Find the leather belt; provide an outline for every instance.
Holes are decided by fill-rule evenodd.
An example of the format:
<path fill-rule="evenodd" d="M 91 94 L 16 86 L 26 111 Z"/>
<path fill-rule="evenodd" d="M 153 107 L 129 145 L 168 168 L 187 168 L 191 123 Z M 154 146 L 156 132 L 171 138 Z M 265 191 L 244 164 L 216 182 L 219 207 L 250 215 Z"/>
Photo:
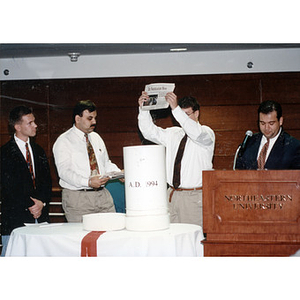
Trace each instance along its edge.
<path fill-rule="evenodd" d="M 179 188 L 175 189 L 174 187 L 170 186 L 170 187 L 172 190 L 169 197 L 169 202 L 171 202 L 172 197 L 175 191 L 189 191 L 202 190 L 202 187 L 194 188 L 184 189 L 186 188 Z"/>
<path fill-rule="evenodd" d="M 103 187 L 101 187 L 97 189 L 86 189 L 76 190 L 79 191 L 83 191 L 88 192 L 95 191 L 93 192 L 98 191 L 99 191 L 103 189 Z"/>

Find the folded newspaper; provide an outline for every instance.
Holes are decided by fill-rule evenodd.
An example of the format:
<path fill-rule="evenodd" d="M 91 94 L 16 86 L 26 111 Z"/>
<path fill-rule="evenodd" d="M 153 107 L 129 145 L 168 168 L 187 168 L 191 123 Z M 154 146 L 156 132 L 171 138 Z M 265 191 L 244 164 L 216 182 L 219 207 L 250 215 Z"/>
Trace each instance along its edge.
<path fill-rule="evenodd" d="M 113 171 L 111 172 L 109 172 L 99 177 L 101 177 L 101 178 L 105 177 L 109 177 L 110 178 L 109 180 L 119 179 L 124 178 L 124 171 L 119 172 Z"/>
<path fill-rule="evenodd" d="M 168 92 L 173 92 L 175 88 L 175 84 L 173 83 L 154 83 L 145 86 L 145 90 L 149 96 L 149 97 L 148 101 L 144 102 L 142 109 L 143 110 L 148 110 L 163 109 L 168 107 L 169 103 L 166 101 L 165 96 Z"/>

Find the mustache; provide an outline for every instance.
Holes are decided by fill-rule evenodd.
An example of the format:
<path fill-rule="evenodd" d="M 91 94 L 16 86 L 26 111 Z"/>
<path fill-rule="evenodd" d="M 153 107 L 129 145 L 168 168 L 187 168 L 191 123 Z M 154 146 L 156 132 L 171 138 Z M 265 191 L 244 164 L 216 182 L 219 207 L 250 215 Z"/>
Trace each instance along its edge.
<path fill-rule="evenodd" d="M 89 127 L 91 128 L 95 128 L 96 126 L 96 124 L 93 124 Z"/>

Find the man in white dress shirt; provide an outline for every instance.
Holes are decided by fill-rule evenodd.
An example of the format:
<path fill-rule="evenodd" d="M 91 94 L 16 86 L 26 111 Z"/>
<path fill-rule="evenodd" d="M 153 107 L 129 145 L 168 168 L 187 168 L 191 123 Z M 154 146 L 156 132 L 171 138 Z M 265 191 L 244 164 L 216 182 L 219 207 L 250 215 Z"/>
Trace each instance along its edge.
<path fill-rule="evenodd" d="M 166 165 L 167 181 L 170 187 L 168 189 L 170 219 L 172 223 L 187 223 L 196 224 L 202 226 L 203 221 L 202 210 L 202 171 L 212 169 L 212 162 L 215 143 L 215 136 L 212 129 L 199 123 L 200 106 L 194 97 L 184 97 L 178 101 L 175 93 L 167 93 L 166 100 L 170 105 L 174 117 L 181 127 L 176 126 L 164 129 L 159 127 L 154 124 L 149 111 L 142 110 L 143 103 L 148 100 L 149 96 L 143 91 L 138 101 L 140 107 L 139 110 L 138 121 L 139 127 L 144 137 L 148 140 L 157 144 L 165 145 L 166 149 Z M 180 179 L 180 183 L 178 187 L 174 187 L 173 176 L 175 159 L 179 145 L 186 133 L 187 139 L 181 162 Z"/>
<path fill-rule="evenodd" d="M 110 161 L 106 147 L 102 138 L 94 131 L 96 124 L 97 113 L 95 104 L 89 100 L 78 102 L 73 111 L 73 127 L 68 130 L 59 136 L 53 147 L 54 158 L 59 177 L 59 185 L 63 188 L 62 195 L 62 205 L 68 222 L 81 222 L 84 214 L 104 212 L 115 212 L 115 206 L 111 195 L 108 190 L 104 187 L 109 178 L 102 175 L 114 171 L 119 172 L 121 171 L 115 164 Z M 89 140 L 94 154 L 94 162 L 97 166 L 97 170 L 92 171 L 87 145 Z"/>

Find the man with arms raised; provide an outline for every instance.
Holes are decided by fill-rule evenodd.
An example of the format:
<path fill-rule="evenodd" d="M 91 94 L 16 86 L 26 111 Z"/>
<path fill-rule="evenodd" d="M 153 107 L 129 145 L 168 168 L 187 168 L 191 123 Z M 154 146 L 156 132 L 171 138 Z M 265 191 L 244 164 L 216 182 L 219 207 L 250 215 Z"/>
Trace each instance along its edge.
<path fill-rule="evenodd" d="M 140 109 L 139 108 L 138 122 L 140 130 L 145 138 L 157 144 L 165 145 L 166 149 L 166 165 L 167 181 L 169 185 L 168 193 L 169 199 L 169 203 L 170 219 L 172 223 L 188 223 L 202 226 L 203 221 L 202 210 L 202 171 L 212 169 L 212 163 L 215 141 L 215 136 L 212 129 L 199 123 L 200 110 L 200 106 L 194 97 L 187 97 L 177 100 L 177 95 L 172 92 L 166 94 L 166 100 L 170 105 L 174 117 L 180 125 L 164 129 L 159 127 L 154 124 L 149 111 L 143 111 L 142 106 L 149 98 L 148 94 L 144 91 L 141 95 L 138 101 Z"/>

